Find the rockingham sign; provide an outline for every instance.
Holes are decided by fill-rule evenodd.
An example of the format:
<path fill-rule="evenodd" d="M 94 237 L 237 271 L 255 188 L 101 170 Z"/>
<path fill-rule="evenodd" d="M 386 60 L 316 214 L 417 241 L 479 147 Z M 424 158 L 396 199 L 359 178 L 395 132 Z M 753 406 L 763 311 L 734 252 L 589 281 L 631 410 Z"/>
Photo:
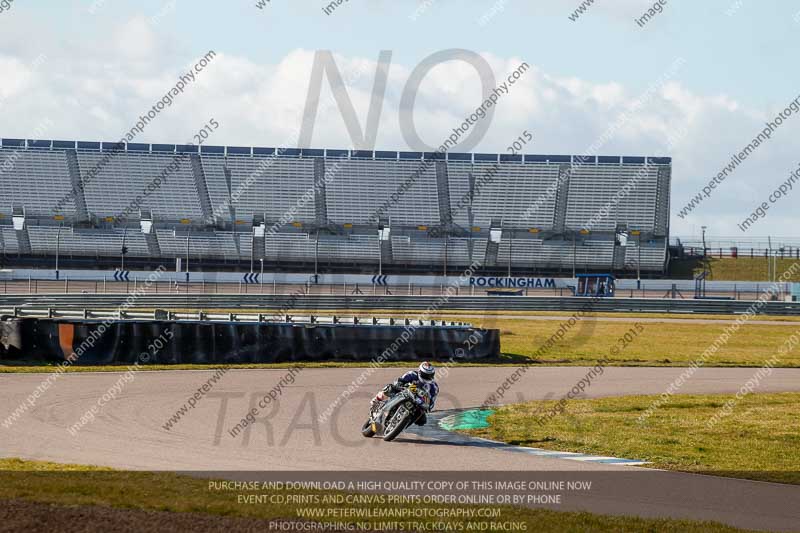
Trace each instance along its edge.
<path fill-rule="evenodd" d="M 510 277 L 487 277 L 481 276 L 479 277 L 470 277 L 469 281 L 469 285 L 474 287 L 489 288 L 557 288 L 556 282 L 556 278 Z M 567 285 L 563 283 L 559 286 L 564 287 Z M 564 280 L 558 280 L 563 282 Z"/>

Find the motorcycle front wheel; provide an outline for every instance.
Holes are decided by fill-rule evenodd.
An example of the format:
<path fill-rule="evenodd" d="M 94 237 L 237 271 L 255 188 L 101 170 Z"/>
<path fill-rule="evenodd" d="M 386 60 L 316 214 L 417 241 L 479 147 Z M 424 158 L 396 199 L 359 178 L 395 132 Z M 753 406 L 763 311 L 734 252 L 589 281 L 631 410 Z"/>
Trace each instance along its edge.
<path fill-rule="evenodd" d="M 404 414 L 396 412 L 392 414 L 392 417 L 389 424 L 385 426 L 383 440 L 389 442 L 395 439 L 407 426 L 410 416 L 410 414 L 406 409 Z"/>

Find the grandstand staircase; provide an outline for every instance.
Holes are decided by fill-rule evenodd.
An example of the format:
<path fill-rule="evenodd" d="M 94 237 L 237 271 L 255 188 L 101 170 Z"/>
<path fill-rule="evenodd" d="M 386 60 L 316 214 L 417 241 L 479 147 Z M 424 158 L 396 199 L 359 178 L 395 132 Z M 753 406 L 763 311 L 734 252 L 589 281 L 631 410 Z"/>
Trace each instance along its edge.
<path fill-rule="evenodd" d="M 254 233 L 252 244 L 254 258 L 259 259 L 266 259 L 266 235 L 265 237 L 266 227 L 265 216 L 256 214 L 253 219 L 253 226 L 251 229 Z M 261 226 L 265 227 L 261 232 L 255 230 Z M 240 251 L 237 243 L 237 251 L 241 255 Z"/>
<path fill-rule="evenodd" d="M 140 215 L 142 231 L 146 245 L 148 249 L 148 253 L 153 257 L 161 257 L 161 247 L 155 230 L 153 226 L 153 215 L 151 210 L 141 210 Z"/>
<path fill-rule="evenodd" d="M 446 161 L 436 161 L 435 167 L 437 186 L 437 193 L 438 205 L 440 216 L 440 236 L 445 237 L 458 237 L 467 238 L 471 236 L 469 230 L 454 223 L 450 196 L 449 179 Z M 470 247 L 469 253 L 471 258 L 472 251 Z"/>
<path fill-rule="evenodd" d="M 19 253 L 23 255 L 28 255 L 32 254 L 32 248 L 29 233 L 26 225 L 23 229 L 15 231 L 17 237 Z"/>
<path fill-rule="evenodd" d="M 554 233 L 561 234 L 565 231 L 566 223 L 566 213 L 567 215 L 569 185 L 571 168 L 570 164 L 563 164 L 559 166 L 559 178 L 560 182 L 556 193 L 556 197 L 554 219 Z"/>
<path fill-rule="evenodd" d="M 72 188 L 74 192 L 74 200 L 76 212 L 76 218 L 78 222 L 85 222 L 89 220 L 89 215 L 86 201 L 82 185 L 80 167 L 76 150 L 66 150 L 65 155 Z"/>
<path fill-rule="evenodd" d="M 435 168 L 436 178 L 437 184 L 438 202 L 441 224 L 444 228 L 449 228 L 453 221 L 450 201 L 449 181 L 446 161 L 435 161 Z"/>
<path fill-rule="evenodd" d="M 266 259 L 266 252 L 267 254 L 266 245 L 266 237 L 257 237 L 254 239 L 255 253 L 255 257 L 259 259 Z"/>
<path fill-rule="evenodd" d="M 149 254 L 154 257 L 161 257 L 161 249 L 156 232 L 152 230 L 152 232 L 144 234 L 144 238 L 148 249 Z"/>
<path fill-rule="evenodd" d="M 613 270 L 620 271 L 625 269 L 626 247 L 617 242 L 615 245 L 613 255 Z"/>
<path fill-rule="evenodd" d="M 12 220 L 14 220 L 15 231 L 18 243 L 18 253 L 25 255 L 30 255 L 32 252 L 32 248 L 29 233 L 27 228 L 26 211 L 24 206 L 12 206 Z M 18 226 L 21 229 L 17 229 Z"/>
<path fill-rule="evenodd" d="M 485 257 L 485 262 L 484 266 L 489 267 L 498 265 L 497 264 L 499 248 L 499 243 L 491 241 L 490 238 L 487 242 Z"/>
<path fill-rule="evenodd" d="M 381 260 L 384 265 L 392 264 L 393 260 L 393 255 L 392 242 L 390 238 L 386 240 L 380 240 L 380 246 Z"/>
<path fill-rule="evenodd" d="M 468 236 L 467 245 L 470 262 L 473 262 L 475 257 L 475 243 L 472 237 L 472 233 L 475 226 L 475 215 L 473 207 L 475 184 L 474 172 L 469 172 L 468 177 L 470 198 L 466 208 L 467 212 L 468 227 L 467 230 Z"/>
<path fill-rule="evenodd" d="M 225 177 L 225 181 L 228 193 L 228 208 L 230 217 L 230 221 L 232 225 L 235 220 L 235 208 L 232 201 L 232 174 L 230 169 L 226 166 L 222 169 Z"/>
<path fill-rule="evenodd" d="M 236 226 L 234 226 L 234 230 L 232 234 L 233 244 L 236 251 L 236 257 L 242 257 L 242 252 L 241 248 L 240 241 L 242 234 L 236 231 Z M 252 244 L 255 245 L 255 243 Z"/>
<path fill-rule="evenodd" d="M 671 169 L 670 167 L 662 167 L 658 170 L 656 194 L 656 211 L 654 221 L 654 234 L 657 236 L 664 236 L 668 235 L 669 221 L 669 216 Z"/>
<path fill-rule="evenodd" d="M 210 223 L 214 223 L 213 211 L 205 175 L 201 160 L 199 154 L 191 154 L 190 157 L 192 171 L 195 184 L 200 202 L 200 206 L 204 220 Z"/>
<path fill-rule="evenodd" d="M 384 231 L 390 231 L 390 222 L 388 218 L 381 218 L 378 222 L 378 227 L 379 245 L 382 265 L 388 265 L 393 263 L 394 257 L 391 235 L 384 239 Z"/>
<path fill-rule="evenodd" d="M 318 227 L 327 227 L 328 221 L 326 196 L 325 179 L 325 160 L 322 158 L 314 158 L 314 182 L 315 186 L 314 193 L 315 217 L 316 223 Z"/>
<path fill-rule="evenodd" d="M 487 241 L 484 264 L 485 267 L 497 266 L 498 262 L 499 242 L 494 242 L 491 237 Z M 501 228 L 501 223 L 500 219 L 493 218 L 491 221 L 490 230 L 490 235 L 492 230 Z M 501 231 L 501 239 L 503 238 L 502 229 Z"/>

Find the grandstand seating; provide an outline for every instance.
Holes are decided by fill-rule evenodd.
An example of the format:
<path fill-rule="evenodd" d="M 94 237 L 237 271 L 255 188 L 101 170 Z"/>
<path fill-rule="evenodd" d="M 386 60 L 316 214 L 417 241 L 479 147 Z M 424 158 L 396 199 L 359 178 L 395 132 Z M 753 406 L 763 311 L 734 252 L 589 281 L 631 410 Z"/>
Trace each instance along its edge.
<path fill-rule="evenodd" d="M 227 206 L 234 206 L 237 219 L 250 221 L 255 214 L 266 215 L 266 220 L 277 221 L 287 212 L 295 213 L 288 221 L 314 222 L 314 202 L 300 200 L 307 191 L 314 189 L 314 169 L 312 160 L 296 158 L 286 159 L 265 156 L 245 157 L 236 155 L 225 158 L 209 156 L 201 157 L 213 210 L 218 213 L 227 213 Z M 230 177 L 230 190 L 226 180 L 226 170 Z"/>
<path fill-rule="evenodd" d="M 18 254 L 20 251 L 17 239 L 16 233 L 12 227 L 8 226 L 0 226 L 0 243 L 2 243 L 2 250 L 0 253 L 11 254 Z"/>
<path fill-rule="evenodd" d="M 78 160 L 86 185 L 84 192 L 88 212 L 100 218 L 115 217 L 133 209 L 133 217 L 138 220 L 138 208 L 134 208 L 137 196 L 144 197 L 140 208 L 150 210 L 156 218 L 173 220 L 183 219 L 200 220 L 203 215 L 200 206 L 199 198 L 188 159 L 178 159 L 175 154 L 122 153 L 109 160 L 94 179 L 86 180 L 86 173 L 100 164 L 102 153 L 78 152 Z M 154 192 L 145 196 L 146 187 L 162 174 L 173 162 L 179 168 L 165 177 L 165 182 Z"/>
<path fill-rule="evenodd" d="M 120 253 L 124 233 L 129 256 L 154 259 L 185 257 L 188 234 L 190 259 L 235 262 L 263 259 L 271 263 L 310 263 L 315 261 L 372 268 L 377 262 L 440 272 L 445 261 L 452 269 L 476 262 L 489 269 L 544 270 L 630 271 L 639 261 L 642 271 L 663 272 L 667 260 L 670 158 L 557 156 L 392 152 L 131 144 L 3 139 L 0 149 L 0 257 L 53 255 L 59 246 L 63 256 L 114 258 Z M 145 193 L 147 187 L 172 164 L 176 165 L 156 191 Z M 142 234 L 139 217 L 152 218 L 155 229 L 151 235 Z M 382 243 L 377 236 L 379 225 L 391 228 L 390 240 Z M 250 227 L 262 224 L 268 229 L 264 237 L 255 238 Z M 624 240 L 618 235 L 635 229 L 639 239 Z M 24 213 L 24 229 L 10 225 Z M 490 230 L 499 235 L 499 243 L 489 241 Z"/>
<path fill-rule="evenodd" d="M 64 152 L 23 150 L 0 150 L 0 170 L 7 166 L 13 167 L 10 171 L 0 171 L 0 212 L 10 215 L 12 205 L 24 205 L 30 215 L 50 217 L 57 212 L 54 209 L 61 197 L 72 189 Z M 70 199 L 58 213 L 75 214 L 74 202 Z"/>
<path fill-rule="evenodd" d="M 448 265 L 470 265 L 467 240 L 456 238 L 448 239 L 446 248 L 442 238 L 433 239 L 424 237 L 416 238 L 409 236 L 393 236 L 392 241 L 394 259 L 397 263 L 432 265 L 444 265 L 446 252 Z"/>
<path fill-rule="evenodd" d="M 352 159 L 332 162 L 339 166 L 326 188 L 326 196 L 328 217 L 331 222 L 339 224 L 365 224 L 369 222 L 370 216 L 379 211 L 386 202 L 390 202 L 386 211 L 385 217 L 394 225 L 406 226 L 425 225 L 438 225 L 441 219 L 437 201 L 437 185 L 433 168 L 426 169 L 417 177 L 422 161 L 379 161 Z M 400 195 L 397 202 L 390 201 L 392 195 L 404 181 L 412 179 L 414 183 L 407 193 Z"/>
<path fill-rule="evenodd" d="M 569 241 L 544 241 L 537 239 L 506 239 L 501 242 L 498 254 L 498 263 L 502 265 L 508 264 L 510 251 L 512 256 L 512 265 L 520 267 L 533 265 L 539 268 L 556 268 L 560 266 L 571 266 L 574 254 L 576 267 L 609 271 L 613 271 L 613 262 L 614 240 L 586 240 L 573 242 Z"/>
<path fill-rule="evenodd" d="M 345 262 L 378 263 L 379 243 L 377 235 L 352 235 L 346 238 L 342 238 L 325 236 L 320 236 L 318 251 L 318 257 L 322 260 L 330 262 Z"/>
<path fill-rule="evenodd" d="M 228 258 L 234 260 L 240 260 L 249 259 L 252 239 L 249 232 L 212 232 L 208 231 L 200 232 L 189 232 L 183 231 L 177 234 L 173 231 L 158 229 L 156 231 L 162 254 L 168 257 L 185 257 L 188 243 L 189 257 L 198 259 L 207 258 Z"/>
<path fill-rule="evenodd" d="M 315 235 L 310 235 L 306 233 L 279 233 L 267 237 L 265 245 L 267 259 L 276 262 L 280 261 L 293 262 L 313 262 L 316 254 L 319 261 L 335 263 L 378 263 L 379 245 L 377 235 L 353 235 L 346 237 L 336 237 L 321 235 L 317 244 Z"/>
<path fill-rule="evenodd" d="M 636 242 L 631 243 L 630 240 L 626 247 L 625 254 L 625 270 L 633 271 L 636 270 L 636 266 L 640 261 L 642 270 L 656 270 L 664 261 L 667 245 L 665 240 L 659 239 L 649 243 L 643 242 L 641 248 L 641 253 L 640 253 Z"/>
<path fill-rule="evenodd" d="M 525 165 L 509 163 L 499 164 L 476 163 L 472 171 L 476 180 L 482 177 L 489 182 L 475 193 L 473 205 L 474 218 L 473 225 L 487 228 L 493 218 L 500 219 L 504 228 L 526 228 L 553 229 L 555 213 L 555 195 L 548 197 L 544 192 L 556 184 L 558 177 L 558 165 Z M 538 209 L 533 210 L 529 208 L 539 201 Z"/>
<path fill-rule="evenodd" d="M 122 246 L 123 230 L 115 230 L 91 231 L 76 229 L 71 231 L 63 229 L 59 232 L 51 226 L 33 226 L 28 229 L 33 253 L 40 255 L 54 255 L 58 245 L 61 254 L 94 257 L 118 257 Z M 129 231 L 125 233 L 125 244 L 131 256 L 146 257 L 149 253 L 141 232 Z"/>
<path fill-rule="evenodd" d="M 608 165 L 577 166 L 572 172 L 569 181 L 569 192 L 566 225 L 568 229 L 579 230 L 588 224 L 592 226 L 588 229 L 614 231 L 620 222 L 629 227 L 644 231 L 653 231 L 655 226 L 656 198 L 658 171 L 656 166 L 646 167 L 642 165 L 630 166 Z M 622 196 L 617 203 L 613 200 L 625 186 L 631 187 L 631 193 Z M 599 212 L 605 213 L 604 207 L 608 207 L 606 216 L 596 217 Z M 598 221 L 590 223 L 594 219 Z"/>

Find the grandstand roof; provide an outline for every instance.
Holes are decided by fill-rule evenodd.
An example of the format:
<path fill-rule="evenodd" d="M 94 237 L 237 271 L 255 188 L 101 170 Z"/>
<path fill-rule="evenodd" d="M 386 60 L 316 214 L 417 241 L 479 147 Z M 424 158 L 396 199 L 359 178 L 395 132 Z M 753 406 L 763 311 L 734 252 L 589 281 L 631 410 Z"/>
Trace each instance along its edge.
<path fill-rule="evenodd" d="M 199 153 L 206 155 L 247 156 L 306 157 L 338 157 L 354 159 L 434 159 L 452 161 L 478 162 L 530 163 L 612 164 L 644 164 L 667 165 L 671 164 L 671 158 L 660 156 L 621 156 L 522 154 L 464 153 L 449 152 L 444 154 L 437 152 L 329 149 L 230 146 L 163 144 L 130 143 L 110 142 L 2 138 L 2 148 L 9 148 L 96 151 L 117 151 L 163 153 Z"/>

